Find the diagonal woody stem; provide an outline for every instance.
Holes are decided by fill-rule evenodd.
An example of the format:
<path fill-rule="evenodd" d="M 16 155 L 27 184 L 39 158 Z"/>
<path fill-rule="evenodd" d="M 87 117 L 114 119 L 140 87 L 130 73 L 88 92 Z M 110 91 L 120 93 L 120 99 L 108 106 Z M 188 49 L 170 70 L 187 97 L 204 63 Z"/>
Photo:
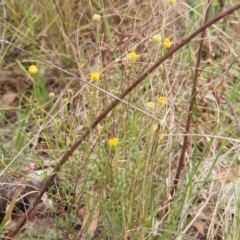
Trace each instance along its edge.
<path fill-rule="evenodd" d="M 174 180 L 173 186 L 171 190 L 172 196 L 177 189 L 177 185 L 179 181 L 182 169 L 183 169 L 184 165 L 185 154 L 187 149 L 188 141 L 189 136 L 188 136 L 190 129 L 193 112 L 194 103 L 196 99 L 197 89 L 196 91 L 200 64 L 202 53 L 202 48 L 203 46 L 206 29 L 202 31 L 201 38 L 199 46 L 197 59 L 195 67 L 195 71 L 194 75 L 192 91 L 189 108 L 188 113 L 187 121 L 186 125 L 185 132 L 186 135 L 184 137 L 181 155 L 180 157 L 178 166 Z M 209 16 L 209 12 L 211 4 L 211 0 L 208 0 L 208 3 L 205 15 L 204 24 L 206 24 Z"/>

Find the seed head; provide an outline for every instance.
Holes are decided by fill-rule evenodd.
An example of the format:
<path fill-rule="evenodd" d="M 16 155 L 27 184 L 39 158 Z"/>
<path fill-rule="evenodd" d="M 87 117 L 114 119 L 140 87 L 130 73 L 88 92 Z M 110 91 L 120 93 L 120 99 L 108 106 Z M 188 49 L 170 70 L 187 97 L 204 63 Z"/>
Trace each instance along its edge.
<path fill-rule="evenodd" d="M 99 14 L 95 14 L 92 16 L 92 20 L 96 23 L 99 23 L 101 20 L 101 16 Z"/>
<path fill-rule="evenodd" d="M 152 38 L 153 42 L 160 43 L 162 40 L 162 38 L 160 34 L 155 34 Z"/>
<path fill-rule="evenodd" d="M 146 103 L 147 108 L 150 110 L 152 110 L 154 107 L 154 103 L 153 102 L 150 102 Z"/>
<path fill-rule="evenodd" d="M 63 99 L 63 100 L 66 104 L 69 100 L 67 97 Z"/>
<path fill-rule="evenodd" d="M 52 92 L 50 92 L 49 95 L 50 98 L 54 98 L 55 96 L 56 95 Z"/>

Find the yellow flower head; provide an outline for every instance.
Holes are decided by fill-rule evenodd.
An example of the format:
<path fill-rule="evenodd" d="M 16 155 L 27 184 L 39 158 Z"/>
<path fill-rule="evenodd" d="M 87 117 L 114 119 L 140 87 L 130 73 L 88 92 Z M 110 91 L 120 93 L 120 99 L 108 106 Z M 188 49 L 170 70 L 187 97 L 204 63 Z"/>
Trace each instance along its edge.
<path fill-rule="evenodd" d="M 162 96 L 157 99 L 158 103 L 162 104 L 162 105 L 166 104 L 166 98 Z"/>
<path fill-rule="evenodd" d="M 30 67 L 29 65 L 28 72 L 33 75 L 37 73 L 38 72 L 38 68 L 34 65 L 31 65 Z"/>
<path fill-rule="evenodd" d="M 103 126 L 99 124 L 97 126 L 97 130 L 99 134 L 102 132 L 103 128 Z"/>
<path fill-rule="evenodd" d="M 161 35 L 159 34 L 155 34 L 152 38 L 153 42 L 160 43 L 162 39 Z"/>
<path fill-rule="evenodd" d="M 108 144 L 110 147 L 114 147 L 118 145 L 119 139 L 117 138 L 112 138 L 108 140 Z"/>
<path fill-rule="evenodd" d="M 163 46 L 166 48 L 170 48 L 172 44 L 171 40 L 169 38 L 165 38 L 163 42 Z"/>
<path fill-rule="evenodd" d="M 92 72 L 90 75 L 91 80 L 96 81 L 98 81 L 100 78 L 100 73 L 95 71 L 96 72 Z"/>
<path fill-rule="evenodd" d="M 159 142 L 163 142 L 164 140 L 164 136 L 160 136 L 159 138 Z"/>
<path fill-rule="evenodd" d="M 128 54 L 127 56 L 129 61 L 132 62 L 136 62 L 138 60 L 139 56 L 136 52 L 133 51 L 129 53 Z"/>
<path fill-rule="evenodd" d="M 152 130 L 154 133 L 157 131 L 158 127 L 158 125 L 153 125 Z"/>
<path fill-rule="evenodd" d="M 99 23 L 101 20 L 101 16 L 99 14 L 95 14 L 92 16 L 92 20 L 96 23 Z"/>
<path fill-rule="evenodd" d="M 176 2 L 176 0 L 168 0 L 168 3 L 171 4 L 175 4 Z"/>
<path fill-rule="evenodd" d="M 150 102 L 146 103 L 147 108 L 150 110 L 152 110 L 154 107 L 154 103 L 153 102 Z"/>
<path fill-rule="evenodd" d="M 55 97 L 55 95 L 52 91 L 51 93 L 50 91 L 49 96 L 51 98 Z"/>
<path fill-rule="evenodd" d="M 63 100 L 66 104 L 69 100 L 67 97 L 63 99 Z"/>
<path fill-rule="evenodd" d="M 73 92 L 72 89 L 68 88 L 67 91 L 67 93 L 72 93 Z"/>

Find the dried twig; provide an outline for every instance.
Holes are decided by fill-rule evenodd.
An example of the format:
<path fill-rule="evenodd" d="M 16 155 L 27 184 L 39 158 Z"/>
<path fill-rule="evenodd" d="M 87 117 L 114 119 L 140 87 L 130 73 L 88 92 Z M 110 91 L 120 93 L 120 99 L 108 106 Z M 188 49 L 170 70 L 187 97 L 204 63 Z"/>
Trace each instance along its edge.
<path fill-rule="evenodd" d="M 199 45 L 198 54 L 196 63 L 195 67 L 195 71 L 194 75 L 192 92 L 190 102 L 188 113 L 187 121 L 186 125 L 185 132 L 186 135 L 184 137 L 181 155 L 179 161 L 178 167 L 176 173 L 176 177 L 175 175 L 173 187 L 171 191 L 172 195 L 176 192 L 177 188 L 177 185 L 179 181 L 182 169 L 183 169 L 184 165 L 185 154 L 187 149 L 189 136 L 188 136 L 190 129 L 193 112 L 193 108 L 196 97 L 197 91 L 196 91 L 198 76 L 199 71 L 200 67 L 200 63 L 202 54 L 202 48 L 204 41 L 205 33 L 206 29 L 205 28 L 203 32 L 202 30 L 201 39 Z M 207 22 L 209 16 L 209 12 L 211 4 L 211 0 L 208 0 L 208 3 L 205 15 L 204 24 L 204 26 Z"/>

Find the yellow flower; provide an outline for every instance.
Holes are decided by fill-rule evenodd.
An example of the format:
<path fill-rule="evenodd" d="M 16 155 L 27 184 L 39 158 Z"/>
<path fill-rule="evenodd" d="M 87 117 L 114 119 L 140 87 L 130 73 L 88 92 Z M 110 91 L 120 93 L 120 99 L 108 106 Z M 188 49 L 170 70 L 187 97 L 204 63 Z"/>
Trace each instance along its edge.
<path fill-rule="evenodd" d="M 110 147 L 114 147 L 118 145 L 119 139 L 117 138 L 112 138 L 108 140 L 108 144 Z"/>
<path fill-rule="evenodd" d="M 97 128 L 98 134 L 102 134 L 101 133 L 103 129 L 103 126 L 99 124 L 98 123 Z"/>
<path fill-rule="evenodd" d="M 72 89 L 68 88 L 67 91 L 67 93 L 72 93 L 73 92 Z"/>
<path fill-rule="evenodd" d="M 49 96 L 51 98 L 55 97 L 55 95 L 52 91 L 51 93 L 50 91 Z"/>
<path fill-rule="evenodd" d="M 158 125 L 153 125 L 152 131 L 155 133 L 157 131 L 158 127 Z"/>
<path fill-rule="evenodd" d="M 168 0 L 168 3 L 171 4 L 175 4 L 176 2 L 176 0 Z"/>
<path fill-rule="evenodd" d="M 153 42 L 160 43 L 162 39 L 161 35 L 159 34 L 155 34 L 152 38 Z"/>
<path fill-rule="evenodd" d="M 63 99 L 63 100 L 66 104 L 69 100 L 67 97 Z"/>
<path fill-rule="evenodd" d="M 95 14 L 92 16 L 92 20 L 96 23 L 99 23 L 101 20 L 101 16 L 99 14 Z"/>
<path fill-rule="evenodd" d="M 100 73 L 95 71 L 96 72 L 92 72 L 90 75 L 91 80 L 96 81 L 98 81 L 100 78 Z"/>
<path fill-rule="evenodd" d="M 166 104 L 166 98 L 162 96 L 157 99 L 158 103 L 162 104 L 162 105 Z"/>
<path fill-rule="evenodd" d="M 164 140 L 164 136 L 160 136 L 159 138 L 159 142 L 163 142 Z"/>
<path fill-rule="evenodd" d="M 139 56 L 136 52 L 132 51 L 133 52 L 128 53 L 128 60 L 132 62 L 136 62 L 138 60 Z"/>
<path fill-rule="evenodd" d="M 154 103 L 153 102 L 150 102 L 146 103 L 147 108 L 150 110 L 152 110 L 154 107 Z"/>
<path fill-rule="evenodd" d="M 34 65 L 31 65 L 30 67 L 29 65 L 28 72 L 33 75 L 37 73 L 38 72 L 38 68 Z"/>
<path fill-rule="evenodd" d="M 165 38 L 163 42 L 163 46 L 166 48 L 170 48 L 172 44 L 171 40 L 169 38 Z"/>
<path fill-rule="evenodd" d="M 97 128 L 100 132 L 103 128 L 103 126 L 99 124 L 98 123 Z"/>

